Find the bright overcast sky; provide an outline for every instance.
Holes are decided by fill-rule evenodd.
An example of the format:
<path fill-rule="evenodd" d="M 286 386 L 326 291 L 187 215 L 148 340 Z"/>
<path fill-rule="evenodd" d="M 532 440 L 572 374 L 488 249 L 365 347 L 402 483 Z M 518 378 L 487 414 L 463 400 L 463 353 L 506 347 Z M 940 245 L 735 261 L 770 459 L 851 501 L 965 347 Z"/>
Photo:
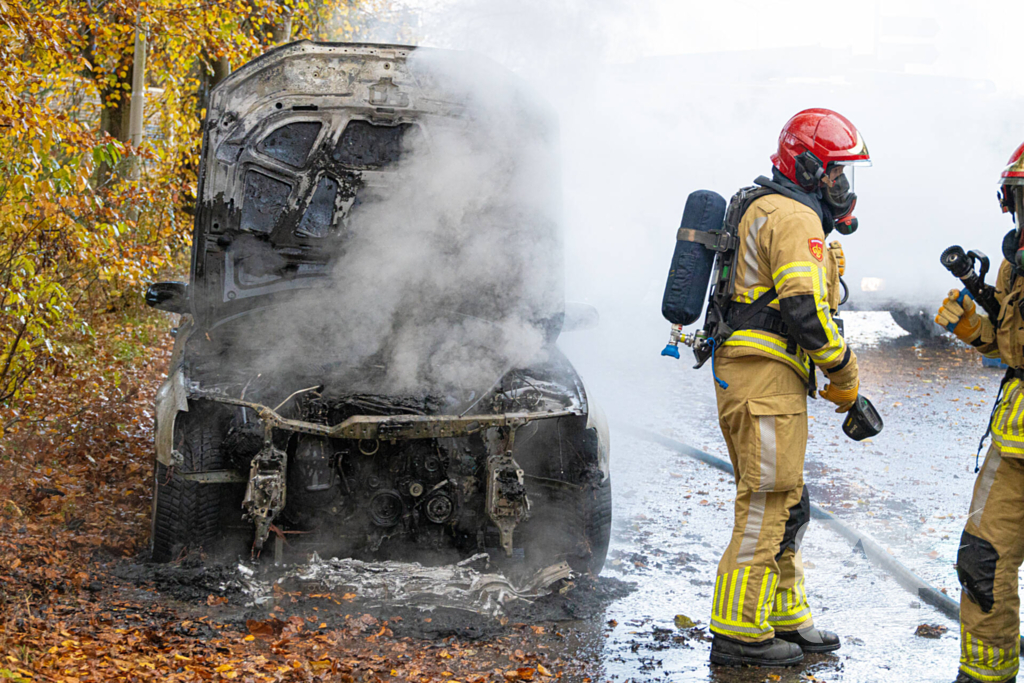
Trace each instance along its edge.
<path fill-rule="evenodd" d="M 844 2 L 808 2 L 804 0 L 699 0 L 544 0 L 409 0 L 406 4 L 430 16 L 440 8 L 454 14 L 475 16 L 479 21 L 497 20 L 523 26 L 527 41 L 555 25 L 561 31 L 572 31 L 575 24 L 594 23 L 607 43 L 603 58 L 613 62 L 631 62 L 638 58 L 691 53 L 821 45 L 826 47 L 851 49 L 855 55 L 869 56 L 898 50 L 913 50 L 922 60 L 905 68 L 916 73 L 990 80 L 1005 92 L 1024 93 L 1020 52 L 1020 35 L 1024 22 L 1024 3 L 1016 0 L 848 0 Z M 550 13 L 550 25 L 544 26 L 544 15 Z M 593 27 L 578 27 L 589 32 Z"/>

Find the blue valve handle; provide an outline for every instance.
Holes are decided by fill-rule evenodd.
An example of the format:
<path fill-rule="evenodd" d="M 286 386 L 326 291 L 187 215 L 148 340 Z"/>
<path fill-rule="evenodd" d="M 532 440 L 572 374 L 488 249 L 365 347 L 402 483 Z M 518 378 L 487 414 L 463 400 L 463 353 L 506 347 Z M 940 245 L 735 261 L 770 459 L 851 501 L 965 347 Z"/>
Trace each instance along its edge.
<path fill-rule="evenodd" d="M 661 355 L 663 356 L 667 356 L 679 359 L 680 355 L 679 350 L 677 345 L 669 344 L 662 350 Z"/>
<path fill-rule="evenodd" d="M 957 303 L 962 305 L 965 297 L 969 297 L 973 301 L 973 297 L 968 290 L 965 288 L 960 291 L 960 294 L 957 300 Z M 953 332 L 956 326 L 959 321 L 955 322 L 946 324 L 946 328 L 949 332 Z"/>

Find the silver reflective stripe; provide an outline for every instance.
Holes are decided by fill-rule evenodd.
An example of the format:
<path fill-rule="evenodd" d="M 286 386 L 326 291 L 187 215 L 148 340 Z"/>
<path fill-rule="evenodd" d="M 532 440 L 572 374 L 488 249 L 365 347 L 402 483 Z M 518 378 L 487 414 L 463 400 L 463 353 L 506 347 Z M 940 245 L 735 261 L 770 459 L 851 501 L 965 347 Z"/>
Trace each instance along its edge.
<path fill-rule="evenodd" d="M 777 447 L 776 430 L 776 416 L 759 416 L 759 425 L 761 445 L 760 452 L 760 476 L 759 491 L 773 491 L 776 483 L 776 451 Z"/>
<path fill-rule="evenodd" d="M 761 530 L 765 509 L 766 493 L 759 492 L 751 494 L 746 524 L 736 560 L 738 564 L 742 564 L 752 562 Z"/>
<path fill-rule="evenodd" d="M 812 268 L 808 266 L 798 265 L 796 266 L 791 266 L 782 270 L 777 272 L 773 277 L 773 281 L 777 284 L 786 276 L 791 274 L 812 275 L 813 273 Z"/>
<path fill-rule="evenodd" d="M 1001 456 L 997 453 L 993 452 L 987 457 L 980 474 L 978 487 L 972 499 L 969 515 L 969 519 L 977 515 L 983 514 L 984 510 L 991 488 L 993 484 L 996 472 L 1002 460 Z M 975 520 L 975 524 L 980 524 L 980 518 Z"/>
<path fill-rule="evenodd" d="M 712 626 L 722 630 L 747 634 L 758 636 L 763 635 L 770 632 L 770 629 L 766 628 L 749 627 L 734 625 L 723 623 L 716 619 L 712 618 L 711 623 Z"/>
<path fill-rule="evenodd" d="M 735 581 L 733 602 L 731 614 L 731 619 L 736 621 L 740 620 L 742 616 L 739 611 L 739 605 L 741 596 L 745 582 L 743 580 L 749 572 L 750 568 L 748 568 L 735 572 Z"/>
<path fill-rule="evenodd" d="M 777 622 L 790 622 L 798 620 L 810 615 L 810 607 L 806 607 L 793 614 L 786 614 L 770 615 L 768 618 L 768 622 L 772 623 Z"/>
<path fill-rule="evenodd" d="M 731 580 L 733 580 L 735 576 L 735 572 L 731 572 L 723 577 L 722 592 L 719 609 L 719 613 L 721 617 L 727 619 L 729 618 L 728 609 L 728 597 Z"/>
<path fill-rule="evenodd" d="M 747 267 L 744 276 L 743 285 L 748 288 L 755 286 L 759 280 L 759 268 L 756 256 L 757 254 L 757 235 L 759 230 L 767 221 L 767 217 L 759 217 L 753 221 L 748 231 L 746 238 L 746 250 L 744 256 L 744 261 Z"/>
<path fill-rule="evenodd" d="M 1006 680 L 1006 677 L 1011 676 L 1017 672 L 1019 667 L 1019 663 L 1011 663 L 1001 669 L 992 668 L 984 664 L 973 664 L 961 663 L 961 669 L 981 680 L 992 679 L 989 677 L 998 677 L 1002 681 Z"/>

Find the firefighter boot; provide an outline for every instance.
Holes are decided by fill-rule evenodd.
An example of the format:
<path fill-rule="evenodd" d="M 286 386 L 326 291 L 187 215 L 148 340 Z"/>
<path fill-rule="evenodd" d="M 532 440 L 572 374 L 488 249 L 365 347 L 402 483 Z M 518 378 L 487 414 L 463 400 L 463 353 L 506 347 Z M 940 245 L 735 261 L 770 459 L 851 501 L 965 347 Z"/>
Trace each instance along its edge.
<path fill-rule="evenodd" d="M 820 653 L 829 652 L 839 649 L 841 645 L 838 635 L 832 632 L 809 627 L 795 631 L 775 631 L 775 637 L 798 645 L 804 653 Z"/>
<path fill-rule="evenodd" d="M 953 683 L 982 683 L 982 682 L 961 671 L 960 671 Z M 1015 676 L 999 683 L 1016 683 L 1017 677 Z"/>
<path fill-rule="evenodd" d="M 744 642 L 715 633 L 712 643 L 710 659 L 713 664 L 736 666 L 748 665 L 753 666 L 778 667 L 798 664 L 803 658 L 803 654 L 799 646 L 779 639 L 770 639 L 759 642 Z"/>

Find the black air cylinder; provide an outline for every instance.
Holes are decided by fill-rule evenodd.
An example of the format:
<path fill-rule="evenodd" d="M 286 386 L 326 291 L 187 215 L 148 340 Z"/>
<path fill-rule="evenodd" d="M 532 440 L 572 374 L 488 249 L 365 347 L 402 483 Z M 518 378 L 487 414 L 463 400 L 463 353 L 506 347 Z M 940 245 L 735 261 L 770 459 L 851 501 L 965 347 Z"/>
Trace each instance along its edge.
<path fill-rule="evenodd" d="M 662 314 L 672 324 L 689 325 L 698 320 L 702 314 L 714 264 L 715 252 L 700 243 L 684 239 L 677 239 L 663 298 Z M 718 231 L 722 229 L 727 205 L 726 201 L 720 194 L 707 190 L 698 190 L 688 196 L 681 221 L 680 230 L 688 229 L 700 232 Z"/>

